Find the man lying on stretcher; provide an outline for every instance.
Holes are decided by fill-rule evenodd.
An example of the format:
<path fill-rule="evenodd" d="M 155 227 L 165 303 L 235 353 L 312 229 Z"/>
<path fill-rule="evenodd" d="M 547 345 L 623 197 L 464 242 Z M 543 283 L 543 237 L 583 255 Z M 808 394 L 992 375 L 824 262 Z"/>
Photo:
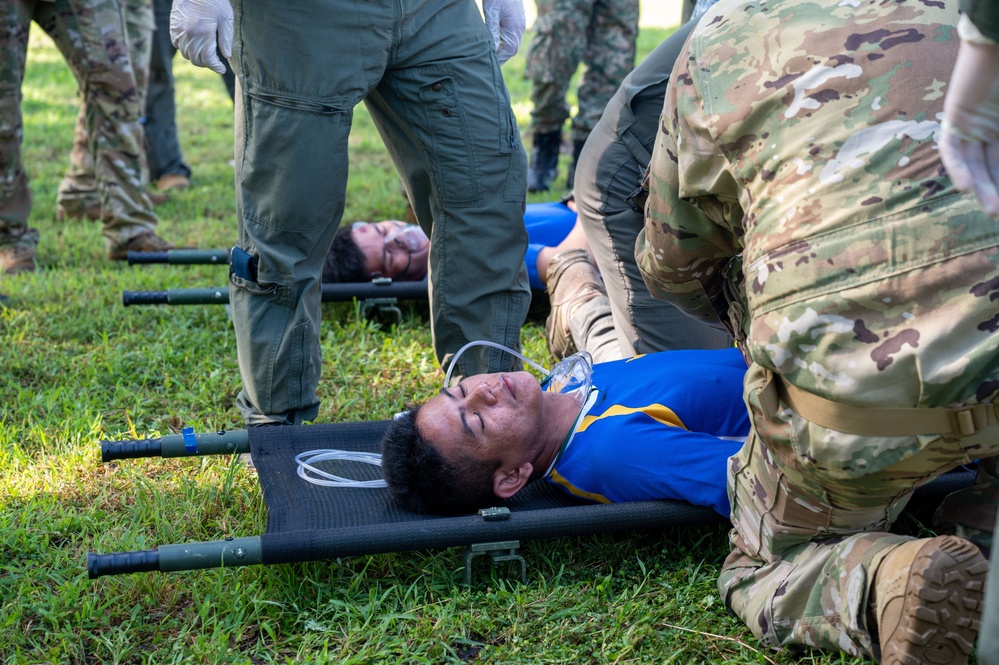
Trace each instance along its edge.
<path fill-rule="evenodd" d="M 366 282 L 376 276 L 389 277 L 396 281 L 419 281 L 427 276 L 430 241 L 419 226 L 393 220 L 376 222 L 358 222 L 342 227 L 338 230 L 325 260 L 322 279 L 324 283 Z M 532 289 L 545 289 L 547 267 L 554 254 L 570 249 L 588 247 L 582 226 L 578 222 L 573 201 L 527 204 L 524 217 L 529 243 L 525 260 Z"/>
<path fill-rule="evenodd" d="M 471 376 L 394 419 L 382 442 L 382 468 L 392 497 L 404 510 L 452 515 L 470 512 L 514 495 L 529 482 L 541 479 L 579 497 L 603 503 L 668 498 L 711 507 L 727 518 L 726 460 L 737 452 L 750 429 L 747 411 L 741 398 L 745 362 L 735 348 L 709 351 L 670 351 L 590 365 L 585 352 L 556 364 L 553 381 L 540 383 L 528 371 Z M 567 392 L 558 392 L 559 375 L 573 375 Z"/>

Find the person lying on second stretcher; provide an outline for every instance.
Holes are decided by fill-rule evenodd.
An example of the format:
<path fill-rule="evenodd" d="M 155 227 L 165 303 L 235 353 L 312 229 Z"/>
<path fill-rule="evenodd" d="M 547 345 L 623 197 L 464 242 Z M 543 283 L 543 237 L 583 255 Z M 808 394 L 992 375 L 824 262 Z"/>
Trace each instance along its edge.
<path fill-rule="evenodd" d="M 382 442 L 382 467 L 392 498 L 404 509 L 423 513 L 460 514 L 486 507 L 513 496 L 530 482 L 542 479 L 578 497 L 604 503 L 669 498 L 711 507 L 727 518 L 726 460 L 738 451 L 751 427 L 741 393 L 746 365 L 737 349 L 699 351 L 669 351 L 591 365 L 584 353 L 567 359 L 590 376 L 572 393 L 548 391 L 528 371 L 471 376 L 399 416 L 391 424 Z"/>
<path fill-rule="evenodd" d="M 358 222 L 339 228 L 324 264 L 322 280 L 327 283 L 366 282 L 376 276 L 389 277 L 396 281 L 418 281 L 426 278 L 430 240 L 418 225 L 392 220 L 376 222 Z M 573 201 L 567 202 L 552 202 L 528 204 L 524 216 L 529 242 L 525 263 L 532 288 L 540 290 L 545 288 L 548 265 L 555 254 L 570 249 L 589 249 L 582 227 L 578 222 Z"/>

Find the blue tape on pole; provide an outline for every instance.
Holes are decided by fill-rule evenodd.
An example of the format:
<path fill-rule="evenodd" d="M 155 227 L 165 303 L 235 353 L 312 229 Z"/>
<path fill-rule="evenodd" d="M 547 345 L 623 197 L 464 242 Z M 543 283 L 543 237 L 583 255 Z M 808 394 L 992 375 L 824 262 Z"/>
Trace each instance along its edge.
<path fill-rule="evenodd" d="M 193 427 L 186 427 L 182 429 L 182 434 L 186 452 L 192 455 L 198 455 L 198 446 Z"/>

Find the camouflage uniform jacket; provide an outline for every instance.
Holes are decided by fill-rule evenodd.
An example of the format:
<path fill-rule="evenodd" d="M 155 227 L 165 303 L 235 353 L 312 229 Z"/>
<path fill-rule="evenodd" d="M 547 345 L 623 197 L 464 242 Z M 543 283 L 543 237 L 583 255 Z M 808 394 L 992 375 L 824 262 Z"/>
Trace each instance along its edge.
<path fill-rule="evenodd" d="M 645 228 L 635 247 L 640 268 L 653 295 L 672 301 L 693 316 L 716 323 L 736 312 L 744 355 L 801 388 L 837 402 L 894 406 L 946 406 L 995 400 L 999 389 L 999 225 L 987 219 L 973 198 L 956 193 L 939 160 L 936 141 L 944 98 L 958 48 L 956 3 L 917 2 L 861 3 L 826 0 L 807 2 L 746 2 L 723 0 L 709 10 L 690 37 L 674 71 L 649 173 Z M 737 303 L 730 311 L 726 295 L 734 284 Z"/>

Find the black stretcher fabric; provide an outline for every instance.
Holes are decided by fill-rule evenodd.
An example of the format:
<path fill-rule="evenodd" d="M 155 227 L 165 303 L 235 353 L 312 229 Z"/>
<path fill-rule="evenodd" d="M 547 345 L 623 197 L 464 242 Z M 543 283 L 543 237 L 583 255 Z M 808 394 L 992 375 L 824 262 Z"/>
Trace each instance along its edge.
<path fill-rule="evenodd" d="M 268 510 L 267 532 L 261 537 L 264 564 L 319 560 L 346 556 L 442 548 L 508 540 L 530 540 L 604 533 L 663 529 L 668 527 L 716 523 L 722 520 L 712 509 L 672 500 L 648 501 L 612 504 L 592 504 L 576 499 L 544 482 L 535 482 L 503 505 L 510 509 L 509 518 L 491 522 L 478 515 L 451 517 L 418 514 L 400 510 L 392 503 L 386 489 L 360 488 L 334 488 L 312 484 L 297 476 L 296 454 L 321 449 L 379 452 L 379 441 L 390 421 L 379 421 L 249 429 L 251 451 Z M 935 505 L 946 493 L 970 484 L 974 473 L 969 470 L 945 474 L 917 492 L 913 503 Z M 351 462 L 339 462 L 321 467 L 337 475 L 365 480 L 381 476 L 377 467 Z"/>

